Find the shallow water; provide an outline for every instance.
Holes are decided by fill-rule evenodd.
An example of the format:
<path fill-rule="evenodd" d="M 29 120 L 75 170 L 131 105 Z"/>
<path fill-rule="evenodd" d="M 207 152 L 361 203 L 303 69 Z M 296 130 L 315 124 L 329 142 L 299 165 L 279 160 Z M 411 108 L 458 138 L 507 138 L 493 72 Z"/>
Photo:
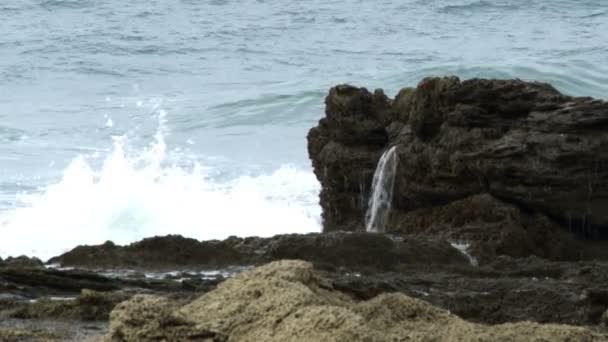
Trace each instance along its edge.
<path fill-rule="evenodd" d="M 31 254 L 47 258 L 81 243 L 99 243 L 109 239 L 125 243 L 155 234 L 179 233 L 201 239 L 243 235 L 269 235 L 279 232 L 319 231 L 320 210 L 317 204 L 318 186 L 307 158 L 305 134 L 323 115 L 323 96 L 331 85 L 347 82 L 372 88 L 383 87 L 392 95 L 402 86 L 412 86 L 423 76 L 453 74 L 463 77 L 523 78 L 547 81 L 569 94 L 608 98 L 608 6 L 604 1 L 538 0 L 320 1 L 315 0 L 289 3 L 273 0 L 146 1 L 88 0 L 4 0 L 0 6 L 0 233 L 0 255 Z"/>

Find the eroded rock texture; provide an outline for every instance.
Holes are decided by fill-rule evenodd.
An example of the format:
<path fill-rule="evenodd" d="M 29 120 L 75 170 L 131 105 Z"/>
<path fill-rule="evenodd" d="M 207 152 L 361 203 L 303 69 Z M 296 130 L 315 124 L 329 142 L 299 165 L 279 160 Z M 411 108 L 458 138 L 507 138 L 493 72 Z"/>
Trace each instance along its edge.
<path fill-rule="evenodd" d="M 526 322 L 510 323 L 491 326 L 467 322 L 445 310 L 436 307 L 424 301 L 401 294 L 383 294 L 365 301 L 358 302 L 332 287 L 331 282 L 314 271 L 310 263 L 299 261 L 278 261 L 238 275 L 219 285 L 217 289 L 204 295 L 185 305 L 157 296 L 137 296 L 118 305 L 111 314 L 110 330 L 104 341 L 148 341 L 152 340 L 193 341 L 411 341 L 597 341 L 607 339 L 606 335 L 587 328 L 561 325 Z"/>
<path fill-rule="evenodd" d="M 470 241 L 473 253 L 483 260 L 502 254 L 518 257 L 533 255 L 555 259 L 597 258 L 603 251 L 580 241 L 608 238 L 608 103 L 590 98 L 565 96 L 548 84 L 515 80 L 496 80 L 474 79 L 462 81 L 455 77 L 423 79 L 416 88 L 402 89 L 393 100 L 378 90 L 371 94 L 367 89 L 343 85 L 332 88 L 326 99 L 326 116 L 308 134 L 308 147 L 316 175 L 322 185 L 321 202 L 325 231 L 364 229 L 364 217 L 373 173 L 380 155 L 390 146 L 396 145 L 399 158 L 393 200 L 393 208 L 386 227 L 387 232 L 406 234 L 438 234 L 450 239 Z"/>

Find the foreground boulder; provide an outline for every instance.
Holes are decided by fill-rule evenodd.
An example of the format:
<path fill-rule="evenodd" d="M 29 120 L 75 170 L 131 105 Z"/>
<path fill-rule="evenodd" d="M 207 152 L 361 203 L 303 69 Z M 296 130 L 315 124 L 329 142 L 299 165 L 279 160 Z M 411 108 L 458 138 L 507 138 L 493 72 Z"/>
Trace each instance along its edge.
<path fill-rule="evenodd" d="M 326 116 L 308 134 L 308 148 L 315 173 L 322 185 L 320 202 L 323 209 L 324 230 L 363 230 L 372 177 L 381 154 L 395 144 L 399 162 L 394 187 L 393 208 L 385 228 L 389 232 L 405 234 L 434 232 L 456 239 L 472 241 L 474 250 L 481 251 L 481 240 L 490 241 L 478 257 L 506 254 L 516 257 L 534 255 L 556 259 L 595 258 L 598 254 L 575 242 L 576 238 L 599 240 L 608 236 L 608 103 L 600 100 L 562 95 L 549 84 L 516 80 L 496 80 L 474 79 L 462 81 L 454 77 L 423 79 L 416 88 L 402 89 L 393 100 L 378 90 L 372 94 L 365 89 L 345 85 L 332 88 L 326 99 Z"/>
<path fill-rule="evenodd" d="M 605 340 L 608 336 L 579 327 L 524 322 L 491 326 L 466 322 L 448 311 L 433 306 L 429 303 L 400 294 L 384 294 L 366 301 L 357 302 L 343 293 L 332 288 L 329 282 L 314 271 L 310 263 L 299 261 L 277 261 L 250 271 L 244 272 L 220 284 L 218 288 L 185 305 L 162 297 L 141 295 L 118 305 L 111 313 L 110 330 L 104 340 L 111 341 L 190 340 L 209 341 L 392 341 L 396 340 L 423 341 L 437 340 L 450 341 L 591 341 Z"/>

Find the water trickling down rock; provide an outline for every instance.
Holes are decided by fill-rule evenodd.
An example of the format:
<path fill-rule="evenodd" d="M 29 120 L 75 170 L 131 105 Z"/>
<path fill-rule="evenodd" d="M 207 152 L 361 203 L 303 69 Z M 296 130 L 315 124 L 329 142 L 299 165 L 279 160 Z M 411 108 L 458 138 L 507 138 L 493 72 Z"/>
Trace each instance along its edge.
<path fill-rule="evenodd" d="M 392 197 L 396 171 L 398 162 L 398 157 L 396 153 L 396 146 L 392 146 L 382 154 L 374 173 L 372 182 L 371 193 L 368 204 L 365 220 L 367 232 L 384 232 L 386 219 L 391 207 Z"/>

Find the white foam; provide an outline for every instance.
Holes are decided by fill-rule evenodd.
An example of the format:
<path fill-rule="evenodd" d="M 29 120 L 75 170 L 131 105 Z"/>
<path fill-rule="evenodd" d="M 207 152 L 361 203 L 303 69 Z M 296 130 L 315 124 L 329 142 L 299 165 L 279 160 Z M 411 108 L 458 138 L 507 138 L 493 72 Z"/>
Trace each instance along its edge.
<path fill-rule="evenodd" d="M 130 141 L 125 136 L 116 138 L 112 150 L 97 169 L 90 156 L 81 155 L 75 158 L 64 171 L 61 180 L 40 192 L 21 196 L 23 206 L 6 213 L 0 219 L 0 257 L 25 254 L 45 259 L 56 256 L 80 244 L 99 244 L 110 239 L 118 244 L 126 244 L 154 235 L 178 234 L 199 239 L 222 239 L 231 235 L 242 236 L 270 236 L 281 233 L 317 232 L 321 230 L 318 200 L 319 185 L 312 172 L 285 165 L 271 173 L 255 176 L 243 176 L 229 181 L 215 182 L 208 176 L 212 166 L 199 163 L 187 168 L 170 164 L 167 149 L 164 138 L 164 121 L 166 113 L 162 109 L 159 113 L 160 124 L 156 139 L 148 147 L 135 153 L 126 153 Z"/>

